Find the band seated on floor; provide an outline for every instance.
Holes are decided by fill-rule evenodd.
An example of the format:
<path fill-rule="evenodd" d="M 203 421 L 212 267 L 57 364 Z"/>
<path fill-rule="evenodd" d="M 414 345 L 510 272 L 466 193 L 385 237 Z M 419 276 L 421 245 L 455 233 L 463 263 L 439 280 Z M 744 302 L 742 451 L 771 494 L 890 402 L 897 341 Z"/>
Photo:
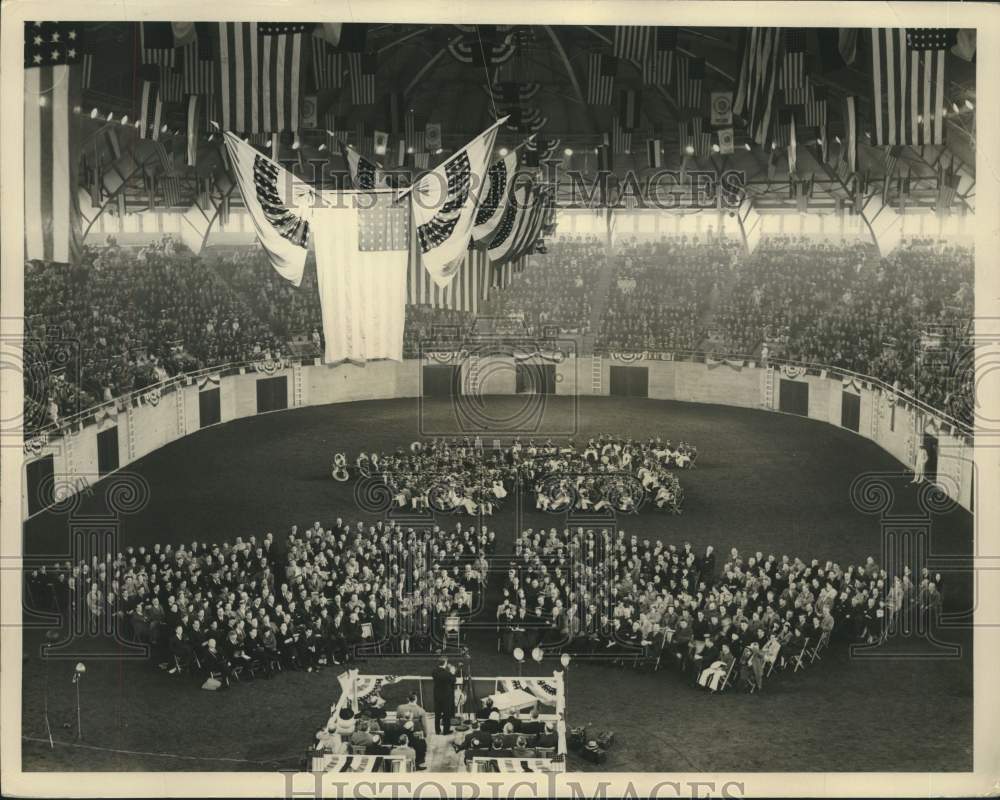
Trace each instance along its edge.
<path fill-rule="evenodd" d="M 395 507 L 417 511 L 461 512 L 471 515 L 494 515 L 517 488 L 533 494 L 536 509 L 556 512 L 575 510 L 612 511 L 630 513 L 640 510 L 646 498 L 652 506 L 679 514 L 684 495 L 674 471 L 694 467 L 698 449 L 682 441 L 675 445 L 658 437 L 643 441 L 621 436 L 604 435 L 590 439 L 582 450 L 571 441 L 557 445 L 550 439 L 541 444 L 516 438 L 508 447 L 498 442 L 487 448 L 481 439 L 415 441 L 409 450 L 399 449 L 392 453 L 361 452 L 354 461 L 354 470 L 360 479 L 380 477 L 389 489 Z M 331 469 L 335 478 L 342 481 L 346 473 L 346 455 L 337 453 Z"/>

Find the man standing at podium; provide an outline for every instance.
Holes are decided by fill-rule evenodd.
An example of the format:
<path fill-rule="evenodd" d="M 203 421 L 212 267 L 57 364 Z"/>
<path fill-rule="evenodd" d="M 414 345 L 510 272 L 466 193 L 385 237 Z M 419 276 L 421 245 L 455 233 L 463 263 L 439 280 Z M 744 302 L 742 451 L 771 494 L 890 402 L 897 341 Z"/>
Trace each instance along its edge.
<path fill-rule="evenodd" d="M 446 656 L 442 656 L 438 665 L 432 673 L 433 683 L 435 722 L 435 733 L 447 735 L 451 733 L 451 720 L 454 714 L 456 677 L 454 668 L 449 664 Z"/>

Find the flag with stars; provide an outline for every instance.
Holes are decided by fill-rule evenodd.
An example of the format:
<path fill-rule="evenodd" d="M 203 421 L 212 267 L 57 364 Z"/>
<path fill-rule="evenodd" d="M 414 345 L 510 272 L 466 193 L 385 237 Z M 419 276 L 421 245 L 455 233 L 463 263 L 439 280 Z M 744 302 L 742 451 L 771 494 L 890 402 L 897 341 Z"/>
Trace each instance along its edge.
<path fill-rule="evenodd" d="M 306 258 L 312 211 L 318 201 L 313 190 L 282 167 L 256 150 L 237 136 L 227 131 L 225 135 L 226 148 L 248 212 L 252 220 L 259 239 L 272 265 L 281 276 L 297 287 L 301 284 Z"/>
<path fill-rule="evenodd" d="M 77 158 L 80 137 L 79 115 L 73 111 L 81 101 L 81 33 L 76 23 L 26 22 L 24 28 L 24 163 L 25 259 L 67 263 L 74 261 L 82 238 L 79 208 L 77 204 Z"/>
<path fill-rule="evenodd" d="M 223 129 L 252 133 L 294 131 L 299 130 L 301 110 L 301 82 L 305 50 L 302 37 L 310 27 L 307 23 L 251 22 L 247 23 L 218 23 L 219 95 L 221 102 Z"/>
<path fill-rule="evenodd" d="M 315 212 L 313 233 L 316 251 L 317 282 L 320 297 L 325 345 L 324 361 L 329 364 L 346 360 L 360 362 L 376 359 L 401 360 L 405 317 L 407 269 L 411 230 L 409 203 L 395 201 L 395 191 L 343 192 Z"/>
<path fill-rule="evenodd" d="M 517 169 L 517 153 L 514 149 L 490 167 L 487 173 L 487 183 L 485 195 L 477 211 L 471 236 L 475 242 L 484 242 L 491 239 L 507 207 L 512 185 Z"/>
<path fill-rule="evenodd" d="M 384 188 L 387 184 L 381 169 L 381 165 L 366 158 L 354 148 L 347 144 L 341 143 L 341 153 L 348 168 L 352 187 L 357 190 L 370 191 L 379 188 Z"/>
<path fill-rule="evenodd" d="M 946 52 L 956 41 L 957 29 L 902 28 L 894 29 L 871 29 L 873 116 L 874 120 L 873 145 L 943 145 L 945 136 L 944 118 L 945 112 Z"/>
<path fill-rule="evenodd" d="M 487 253 L 495 275 L 499 266 L 512 261 L 523 251 L 537 214 L 541 210 L 537 187 L 522 186 L 515 193 L 504 214 L 496 233 L 488 246 Z"/>
<path fill-rule="evenodd" d="M 464 258 L 470 240 L 477 210 L 486 193 L 484 183 L 498 128 L 508 120 L 503 117 L 433 170 L 423 175 L 414 183 L 410 196 L 414 223 L 417 227 L 417 237 L 424 265 L 440 288 L 447 287 Z"/>

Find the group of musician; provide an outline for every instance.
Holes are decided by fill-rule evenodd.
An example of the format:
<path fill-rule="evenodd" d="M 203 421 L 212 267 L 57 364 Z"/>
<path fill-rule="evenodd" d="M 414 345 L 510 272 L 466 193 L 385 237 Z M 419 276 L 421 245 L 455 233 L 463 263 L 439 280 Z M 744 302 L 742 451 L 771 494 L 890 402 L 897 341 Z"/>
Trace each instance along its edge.
<path fill-rule="evenodd" d="M 504 447 L 497 441 L 487 448 L 479 436 L 414 442 L 408 451 L 402 448 L 390 453 L 362 452 L 355 458 L 353 468 L 358 478 L 380 477 L 388 487 L 395 507 L 415 511 L 459 512 L 475 516 L 492 516 L 512 493 L 521 488 L 534 496 L 536 510 L 556 512 L 581 511 L 635 513 L 647 503 L 678 514 L 684 496 L 675 471 L 692 467 L 697 457 L 697 448 L 682 441 L 675 445 L 656 436 L 643 441 L 621 436 L 602 435 L 591 439 L 580 449 L 572 440 L 557 445 L 551 438 L 542 443 L 518 438 Z M 332 466 L 333 477 L 341 481 L 349 479 L 347 456 L 338 452 Z"/>

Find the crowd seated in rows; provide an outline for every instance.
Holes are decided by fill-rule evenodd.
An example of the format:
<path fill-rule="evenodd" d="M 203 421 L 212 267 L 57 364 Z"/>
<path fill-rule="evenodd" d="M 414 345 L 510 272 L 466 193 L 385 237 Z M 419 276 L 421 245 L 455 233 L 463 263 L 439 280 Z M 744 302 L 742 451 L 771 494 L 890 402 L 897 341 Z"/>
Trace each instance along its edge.
<path fill-rule="evenodd" d="M 572 441 L 556 444 L 551 439 L 539 444 L 515 438 L 510 446 L 484 447 L 481 439 L 416 441 L 409 451 L 400 449 L 392 453 L 361 453 L 354 461 L 359 478 L 380 477 L 388 488 L 397 507 L 411 510 L 459 511 L 472 515 L 492 515 L 516 488 L 533 493 L 537 509 L 555 512 L 574 510 L 637 512 L 648 497 L 656 507 L 679 513 L 683 493 L 674 471 L 691 467 L 697 458 L 697 448 L 682 441 L 675 445 L 658 437 L 643 441 L 619 436 L 601 435 L 579 450 Z"/>
<path fill-rule="evenodd" d="M 763 343 L 770 343 L 770 355 L 782 355 L 795 360 L 848 369 L 899 386 L 922 401 L 967 423 L 972 419 L 972 371 L 954 368 L 967 345 L 973 309 L 974 254 L 971 249 L 932 240 L 910 240 L 882 259 L 872 245 L 856 243 L 838 244 L 777 236 L 763 241 L 750 259 L 742 263 L 729 299 L 718 316 L 728 351 L 740 354 L 756 354 Z"/>
<path fill-rule="evenodd" d="M 605 248 L 597 236 L 560 236 L 547 244 L 547 254 L 528 257 L 524 272 L 515 275 L 510 286 L 502 290 L 491 291 L 489 300 L 479 312 L 486 317 L 501 317 L 515 314 L 522 319 L 528 331 L 539 333 L 546 326 L 558 327 L 564 333 L 586 334 L 590 327 L 590 318 L 598 276 L 605 262 Z"/>
<path fill-rule="evenodd" d="M 595 296 L 607 258 L 598 238 L 562 236 L 480 307 L 480 317 L 515 318 L 529 334 L 551 326 L 566 332 L 588 333 L 592 314 L 607 300 L 596 335 L 596 351 L 672 351 L 708 348 L 719 354 L 782 357 L 850 370 L 882 380 L 965 422 L 972 421 L 972 371 L 955 367 L 968 345 L 973 302 L 973 250 L 934 240 L 908 240 L 885 259 L 868 243 L 778 236 L 765 238 L 750 258 L 742 254 L 734 239 L 672 237 L 653 242 L 627 241 L 620 245 L 607 298 Z M 296 289 L 277 275 L 259 246 L 195 255 L 168 236 L 142 248 L 120 247 L 111 237 L 103 247 L 86 247 L 77 266 L 31 262 L 25 263 L 25 429 L 30 433 L 89 408 L 190 370 L 307 350 L 314 355 L 322 350 L 321 315 L 313 256 L 307 259 L 302 285 Z M 455 335 L 470 329 L 475 319 L 470 312 L 408 305 L 403 354 L 409 358 L 434 349 L 455 350 Z"/>
<path fill-rule="evenodd" d="M 424 769 L 427 751 L 427 744 L 424 720 L 429 713 L 419 705 L 417 694 L 412 694 L 393 711 L 386 708 L 384 699 L 375 693 L 369 697 L 361 698 L 357 712 L 348 704 L 333 707 L 327 725 L 318 731 L 315 738 L 315 749 L 323 753 L 391 756 L 400 758 L 419 769 Z"/>
<path fill-rule="evenodd" d="M 924 569 L 918 580 L 907 566 L 900 574 L 890 574 L 869 557 L 864 564 L 841 567 L 839 563 L 758 552 L 745 556 L 733 548 L 718 572 L 716 551 L 709 545 L 700 555 L 688 543 L 678 546 L 627 535 L 624 530 L 580 529 L 523 530 L 515 544 L 516 566 L 509 570 L 498 611 L 499 647 L 508 651 L 539 646 L 619 663 L 671 665 L 688 674 L 691 682 L 717 692 L 733 680 L 748 689 L 761 690 L 765 674 L 786 665 L 799 670 L 804 658 L 815 659 L 833 638 L 870 643 L 882 641 L 894 616 L 913 609 L 934 619 L 941 608 L 942 576 Z"/>
<path fill-rule="evenodd" d="M 626 241 L 619 246 L 616 269 L 602 321 L 596 350 L 653 351 L 696 350 L 706 335 L 704 319 L 725 281 L 737 257 L 738 243 L 732 239 L 711 237 L 704 239 L 678 237 L 652 242 Z"/>
<path fill-rule="evenodd" d="M 85 617 L 127 640 L 152 644 L 172 674 L 190 672 L 215 678 L 225 687 L 242 676 L 272 675 L 285 669 L 312 671 L 329 664 L 345 663 L 360 650 L 411 652 L 435 650 L 445 639 L 444 629 L 449 618 L 468 616 L 481 605 L 483 586 L 496 536 L 488 528 L 457 525 L 449 531 L 436 526 L 418 530 L 384 522 L 351 524 L 339 518 L 325 530 L 318 522 L 301 532 L 293 525 L 280 556 L 272 534 L 227 542 L 129 548 L 114 556 L 34 571 L 28 581 L 29 599 L 35 609 Z"/>

